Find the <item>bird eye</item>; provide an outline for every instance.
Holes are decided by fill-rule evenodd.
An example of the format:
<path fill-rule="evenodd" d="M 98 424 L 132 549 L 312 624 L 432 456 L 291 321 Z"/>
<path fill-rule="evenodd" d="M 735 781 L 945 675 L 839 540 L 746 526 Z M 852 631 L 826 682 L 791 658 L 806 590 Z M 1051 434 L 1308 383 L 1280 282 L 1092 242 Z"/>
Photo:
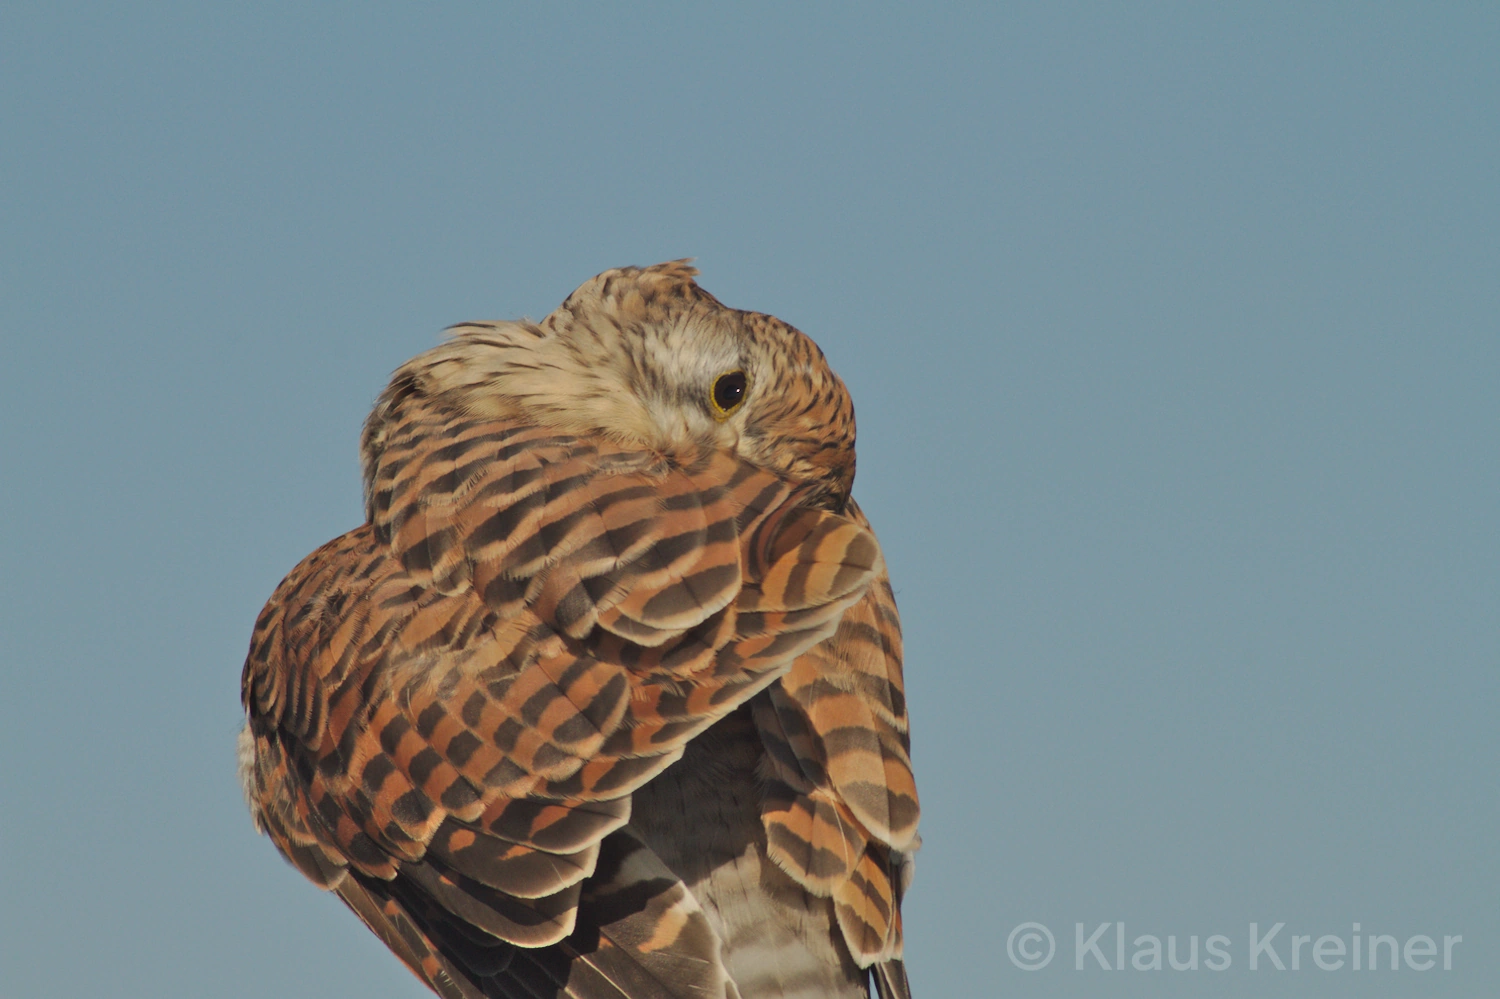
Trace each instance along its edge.
<path fill-rule="evenodd" d="M 711 393 L 711 401 L 715 416 L 721 420 L 727 418 L 742 402 L 746 392 L 748 383 L 746 373 L 737 370 L 723 374 L 715 380 Z"/>

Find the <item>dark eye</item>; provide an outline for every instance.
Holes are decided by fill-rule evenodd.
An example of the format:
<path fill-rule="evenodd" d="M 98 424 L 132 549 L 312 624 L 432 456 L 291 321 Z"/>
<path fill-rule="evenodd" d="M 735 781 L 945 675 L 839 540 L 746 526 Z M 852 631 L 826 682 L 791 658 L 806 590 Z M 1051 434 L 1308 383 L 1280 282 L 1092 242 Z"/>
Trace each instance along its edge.
<path fill-rule="evenodd" d="M 747 375 L 742 371 L 732 371 L 719 376 L 712 388 L 711 399 L 716 415 L 722 419 L 728 416 L 743 400 L 747 387 Z"/>

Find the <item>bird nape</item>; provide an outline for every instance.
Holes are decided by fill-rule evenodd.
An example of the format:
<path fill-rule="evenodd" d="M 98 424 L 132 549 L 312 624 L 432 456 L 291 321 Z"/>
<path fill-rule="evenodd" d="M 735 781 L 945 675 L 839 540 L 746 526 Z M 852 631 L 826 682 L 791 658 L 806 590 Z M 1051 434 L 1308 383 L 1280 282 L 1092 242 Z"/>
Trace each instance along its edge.
<path fill-rule="evenodd" d="M 585 284 L 542 322 L 468 323 L 397 370 L 363 428 L 366 522 L 309 555 L 277 588 L 257 620 L 242 680 L 241 780 L 256 824 L 309 880 L 337 894 L 427 986 L 443 997 L 814 997 L 910 995 L 902 962 L 901 902 L 918 842 L 897 610 L 875 534 L 850 494 L 855 468 L 853 403 L 812 340 L 771 316 L 726 308 L 694 282 L 695 268 L 679 262 L 607 271 Z"/>

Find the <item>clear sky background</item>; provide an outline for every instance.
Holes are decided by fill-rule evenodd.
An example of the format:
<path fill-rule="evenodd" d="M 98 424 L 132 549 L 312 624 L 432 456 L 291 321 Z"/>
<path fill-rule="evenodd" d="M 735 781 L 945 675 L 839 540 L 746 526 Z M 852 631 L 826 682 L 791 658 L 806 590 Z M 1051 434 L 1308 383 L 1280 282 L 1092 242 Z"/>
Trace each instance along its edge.
<path fill-rule="evenodd" d="M 54 1 L 0 9 L 0 888 L 0 996 L 419 998 L 423 990 L 337 900 L 313 889 L 252 832 L 233 773 L 240 667 L 259 606 L 303 554 L 360 521 L 356 434 L 387 373 L 459 320 L 545 315 L 575 286 L 608 266 L 696 256 L 704 285 L 728 304 L 777 314 L 815 337 L 852 389 L 860 418 L 858 496 L 877 526 L 899 591 L 926 844 L 906 912 L 909 963 L 918 997 L 1482 996 L 1500 994 L 1500 679 L 1500 8 L 1490 4 L 872 6 L 265 4 L 76 4 Z M 1292 934 L 1462 935 L 1450 970 L 1377 972 L 1248 969 L 1248 924 L 1285 923 L 1275 947 L 1287 964 Z M 1228 936 L 1228 971 L 1075 971 L 1075 926 L 1119 921 L 1136 936 Z M 1026 920 L 1047 924 L 1058 944 L 1052 965 L 1027 973 L 1007 959 L 1007 937 Z"/>

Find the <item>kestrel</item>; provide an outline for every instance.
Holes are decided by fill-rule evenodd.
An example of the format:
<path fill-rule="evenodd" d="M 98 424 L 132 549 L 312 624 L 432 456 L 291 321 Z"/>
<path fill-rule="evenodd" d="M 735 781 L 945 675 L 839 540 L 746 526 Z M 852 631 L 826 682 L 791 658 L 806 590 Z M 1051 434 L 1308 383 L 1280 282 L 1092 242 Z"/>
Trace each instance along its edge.
<path fill-rule="evenodd" d="M 878 543 L 851 494 L 856 426 L 849 393 L 810 338 L 774 317 L 727 308 L 694 283 L 695 269 L 680 262 L 607 271 L 582 286 L 542 322 L 469 323 L 395 371 L 361 436 L 366 522 L 309 555 L 278 587 L 257 620 L 242 680 L 241 780 L 256 824 L 299 871 L 346 903 L 425 984 L 442 997 L 848 997 L 908 997 L 899 909 L 918 841 L 897 611 Z"/>

